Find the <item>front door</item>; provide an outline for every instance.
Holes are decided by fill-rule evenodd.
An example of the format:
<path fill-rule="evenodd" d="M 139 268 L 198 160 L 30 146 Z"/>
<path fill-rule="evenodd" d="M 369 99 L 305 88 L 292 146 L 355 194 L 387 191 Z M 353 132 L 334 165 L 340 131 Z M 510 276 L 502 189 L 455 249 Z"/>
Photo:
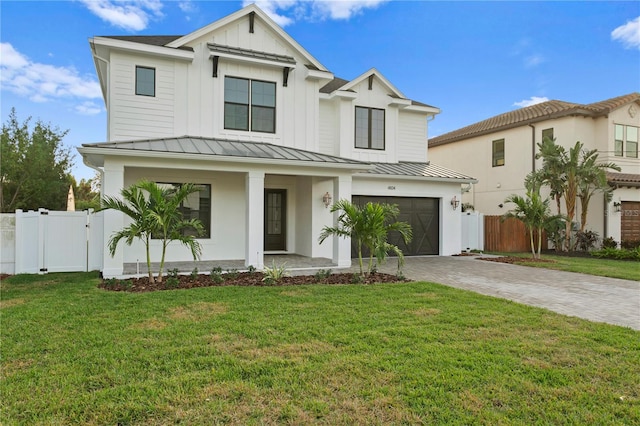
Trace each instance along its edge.
<path fill-rule="evenodd" d="M 264 251 L 277 251 L 286 250 L 286 190 L 282 189 L 265 189 L 264 226 L 265 235 L 264 238 Z"/>

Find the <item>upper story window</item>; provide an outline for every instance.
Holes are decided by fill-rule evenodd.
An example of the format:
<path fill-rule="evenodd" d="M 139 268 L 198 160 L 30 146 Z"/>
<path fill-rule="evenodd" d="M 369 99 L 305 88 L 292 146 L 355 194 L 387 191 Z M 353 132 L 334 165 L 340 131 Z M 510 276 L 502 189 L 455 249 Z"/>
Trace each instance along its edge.
<path fill-rule="evenodd" d="M 368 108 L 364 107 L 356 107 L 355 112 L 355 148 L 385 150 L 385 110 L 381 109 Z"/>
<path fill-rule="evenodd" d="M 275 133 L 276 83 L 231 77 L 225 77 L 224 104 L 224 129 Z"/>
<path fill-rule="evenodd" d="M 505 144 L 504 146 L 505 141 L 504 139 L 501 139 L 492 141 L 492 166 L 494 167 L 499 166 L 503 166 L 505 163 Z"/>
<path fill-rule="evenodd" d="M 136 73 L 135 94 L 139 95 L 155 97 L 155 69 L 150 67 L 136 66 Z"/>
<path fill-rule="evenodd" d="M 198 219 L 202 222 L 203 228 L 203 233 L 196 238 L 210 238 L 211 232 L 211 185 L 207 184 L 199 184 L 200 191 L 190 194 L 186 200 L 179 206 L 179 210 L 185 220 Z M 178 183 L 157 183 L 160 187 L 168 189 L 179 189 L 182 184 Z M 193 228 L 186 228 L 181 231 L 181 235 L 196 235 Z"/>
<path fill-rule="evenodd" d="M 554 130 L 553 128 L 549 128 L 547 129 L 543 129 L 542 132 L 542 141 L 544 141 L 546 139 L 553 141 L 554 137 Z"/>
<path fill-rule="evenodd" d="M 639 128 L 634 126 L 628 126 L 617 124 L 615 125 L 614 146 L 614 152 L 615 156 L 625 156 L 631 158 L 638 158 L 638 148 Z"/>

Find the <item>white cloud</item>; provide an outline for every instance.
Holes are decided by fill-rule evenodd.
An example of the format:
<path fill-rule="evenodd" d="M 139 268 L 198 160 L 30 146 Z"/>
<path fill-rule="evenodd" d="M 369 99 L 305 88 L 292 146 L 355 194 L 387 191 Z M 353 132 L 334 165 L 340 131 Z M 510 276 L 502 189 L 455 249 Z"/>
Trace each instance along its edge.
<path fill-rule="evenodd" d="M 525 67 L 530 68 L 534 67 L 541 64 L 547 60 L 541 55 L 539 54 L 533 54 L 524 58 L 524 61 Z"/>
<path fill-rule="evenodd" d="M 367 9 L 372 9 L 390 0 L 243 0 L 243 6 L 254 3 L 259 7 L 280 26 L 285 26 L 301 19 L 326 19 L 347 20 Z"/>
<path fill-rule="evenodd" d="M 526 107 L 549 101 L 548 97 L 543 97 L 533 96 L 529 99 L 527 99 L 517 102 L 516 101 L 513 105 L 521 108 Z"/>
<path fill-rule="evenodd" d="M 630 49 L 635 48 L 640 49 L 640 16 L 623 25 L 618 27 L 612 31 L 611 35 L 612 39 L 621 42 L 625 47 Z"/>
<path fill-rule="evenodd" d="M 0 88 L 27 98 L 34 102 L 46 102 L 60 98 L 83 99 L 100 99 L 102 95 L 99 83 L 90 76 L 81 76 L 74 67 L 62 67 L 34 62 L 19 52 L 9 43 L 2 42 L 0 46 Z"/>
<path fill-rule="evenodd" d="M 159 0 L 125 0 L 121 1 L 107 0 L 80 0 L 91 12 L 103 20 L 114 26 L 131 31 L 139 31 L 147 28 L 150 18 L 159 18 L 163 16 L 162 11 L 163 4 Z"/>
<path fill-rule="evenodd" d="M 75 110 L 78 114 L 83 115 L 96 115 L 102 112 L 103 110 L 102 106 L 92 101 L 87 101 L 75 106 Z"/>
<path fill-rule="evenodd" d="M 198 9 L 192 0 L 184 0 L 178 2 L 178 6 L 182 12 L 187 13 L 192 13 L 194 12 Z"/>

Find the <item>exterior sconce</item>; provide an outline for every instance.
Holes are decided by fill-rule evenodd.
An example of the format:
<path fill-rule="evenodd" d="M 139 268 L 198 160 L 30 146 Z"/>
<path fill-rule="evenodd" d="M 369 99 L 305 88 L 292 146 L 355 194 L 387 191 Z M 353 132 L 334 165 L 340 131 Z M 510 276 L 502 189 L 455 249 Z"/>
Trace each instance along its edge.
<path fill-rule="evenodd" d="M 323 195 L 322 200 L 322 201 L 326 208 L 331 204 L 332 200 L 332 198 L 328 191 Z"/>
<path fill-rule="evenodd" d="M 453 210 L 456 210 L 460 203 L 460 201 L 454 196 L 451 200 L 451 205 L 453 208 Z"/>
<path fill-rule="evenodd" d="M 621 212 L 621 203 L 619 202 L 613 202 L 613 211 L 618 213 Z"/>

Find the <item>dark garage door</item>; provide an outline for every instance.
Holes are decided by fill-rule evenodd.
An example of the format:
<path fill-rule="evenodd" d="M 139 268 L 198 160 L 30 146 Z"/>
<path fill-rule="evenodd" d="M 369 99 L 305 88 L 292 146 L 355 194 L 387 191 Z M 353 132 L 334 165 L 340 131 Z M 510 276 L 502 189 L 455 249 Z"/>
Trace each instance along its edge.
<path fill-rule="evenodd" d="M 408 245 L 404 244 L 399 234 L 395 233 L 390 234 L 389 242 L 400 247 L 405 255 L 439 255 L 439 200 L 434 198 L 392 197 L 353 196 L 352 200 L 354 204 L 363 205 L 370 202 L 394 204 L 398 205 L 400 212 L 398 220 L 407 222 L 411 225 L 413 232 L 413 239 Z M 352 251 L 352 256 L 356 257 L 358 254 Z"/>

